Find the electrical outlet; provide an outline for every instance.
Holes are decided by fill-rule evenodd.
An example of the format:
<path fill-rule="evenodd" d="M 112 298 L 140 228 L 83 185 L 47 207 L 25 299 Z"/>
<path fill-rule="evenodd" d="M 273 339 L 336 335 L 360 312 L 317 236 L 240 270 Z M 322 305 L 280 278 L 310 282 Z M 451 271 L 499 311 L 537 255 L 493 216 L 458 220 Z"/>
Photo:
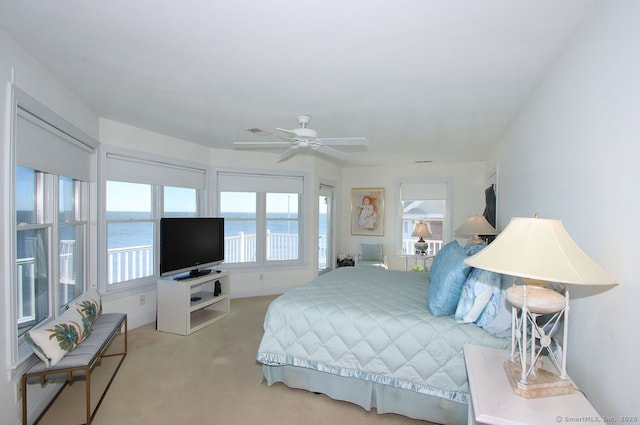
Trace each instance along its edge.
<path fill-rule="evenodd" d="M 22 397 L 22 393 L 21 380 L 19 380 L 15 383 L 14 390 L 14 400 L 16 403 L 20 401 Z"/>
<path fill-rule="evenodd" d="M 145 303 L 145 295 L 143 294 L 139 296 L 139 305 L 144 305 Z"/>

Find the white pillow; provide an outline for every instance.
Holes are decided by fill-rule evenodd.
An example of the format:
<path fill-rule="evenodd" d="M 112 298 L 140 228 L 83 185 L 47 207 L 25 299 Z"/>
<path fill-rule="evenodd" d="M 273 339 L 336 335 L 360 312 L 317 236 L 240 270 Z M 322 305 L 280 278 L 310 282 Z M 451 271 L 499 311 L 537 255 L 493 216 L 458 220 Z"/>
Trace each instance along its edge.
<path fill-rule="evenodd" d="M 458 304 L 455 313 L 455 320 L 461 323 L 472 323 L 478 321 L 482 314 L 484 322 L 491 321 L 495 313 L 485 310 L 489 303 L 492 297 L 500 297 L 501 286 L 500 281 L 500 275 L 496 273 L 484 270 L 474 268 L 468 276 L 463 286 Z"/>
<path fill-rule="evenodd" d="M 87 334 L 83 325 L 83 318 L 77 310 L 70 308 L 56 319 L 26 332 L 25 337 L 35 354 L 50 368 L 55 365 L 68 353 L 74 349 L 86 338 Z"/>
<path fill-rule="evenodd" d="M 102 311 L 101 295 L 100 295 L 94 286 L 71 302 L 69 308 L 77 311 L 83 319 L 82 321 L 87 335 L 90 333 L 92 324 L 98 317 Z"/>

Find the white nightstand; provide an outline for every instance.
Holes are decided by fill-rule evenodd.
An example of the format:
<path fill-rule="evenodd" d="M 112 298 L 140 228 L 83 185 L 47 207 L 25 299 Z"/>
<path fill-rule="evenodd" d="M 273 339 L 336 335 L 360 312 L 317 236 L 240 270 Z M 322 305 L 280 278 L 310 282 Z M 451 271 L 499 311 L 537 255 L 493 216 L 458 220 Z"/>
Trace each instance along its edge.
<path fill-rule="evenodd" d="M 406 254 L 401 256 L 403 256 L 405 260 L 405 271 L 408 271 L 410 267 L 410 263 L 417 264 L 422 261 L 422 266 L 425 271 L 428 269 L 427 263 L 428 261 L 430 266 L 430 261 L 434 259 L 433 255 L 410 254 Z"/>
<path fill-rule="evenodd" d="M 583 418 L 595 418 L 591 421 L 597 421 L 600 416 L 581 392 L 577 391 L 571 394 L 528 399 L 514 394 L 504 371 L 503 364 L 509 357 L 509 351 L 471 345 L 464 345 L 464 352 L 469 384 L 469 413 L 468 424 L 504 425 L 525 424 L 558 424 L 579 422 Z"/>

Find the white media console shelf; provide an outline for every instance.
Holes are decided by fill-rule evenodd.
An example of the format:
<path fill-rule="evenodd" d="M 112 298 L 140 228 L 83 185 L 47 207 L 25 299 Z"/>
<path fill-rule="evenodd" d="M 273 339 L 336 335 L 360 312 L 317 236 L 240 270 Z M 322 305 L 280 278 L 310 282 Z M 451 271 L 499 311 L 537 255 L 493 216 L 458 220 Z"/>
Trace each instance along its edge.
<path fill-rule="evenodd" d="M 212 271 L 211 273 L 203 276 L 183 280 L 165 279 L 159 279 L 157 286 L 157 330 L 183 335 L 188 335 L 213 323 L 229 315 L 230 311 L 230 273 L 225 271 L 221 272 Z M 220 293 L 215 295 L 216 282 L 219 282 Z"/>

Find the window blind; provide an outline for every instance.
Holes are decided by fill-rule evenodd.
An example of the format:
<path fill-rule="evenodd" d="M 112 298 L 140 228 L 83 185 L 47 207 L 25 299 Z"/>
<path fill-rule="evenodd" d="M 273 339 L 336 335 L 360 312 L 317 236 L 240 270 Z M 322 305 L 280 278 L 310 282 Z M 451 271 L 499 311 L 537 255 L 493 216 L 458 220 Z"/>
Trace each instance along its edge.
<path fill-rule="evenodd" d="M 106 158 L 106 172 L 107 180 L 178 187 L 198 189 L 204 189 L 206 185 L 206 170 L 203 168 L 191 167 L 150 159 L 136 157 L 132 155 L 125 155 L 114 153 L 107 153 Z"/>
<path fill-rule="evenodd" d="M 401 200 L 447 200 L 447 182 L 438 182 L 436 183 L 401 183 Z"/>
<path fill-rule="evenodd" d="M 289 176 L 265 174 L 253 174 L 220 172 L 218 175 L 218 191 L 227 192 L 248 192 L 283 193 L 303 193 L 304 179 L 302 176 Z"/>
<path fill-rule="evenodd" d="M 60 123 L 51 123 L 40 118 L 38 111 L 31 112 L 18 103 L 16 113 L 15 143 L 16 149 L 16 161 L 19 165 L 46 172 L 85 181 L 91 181 L 91 167 L 96 145 L 90 140 L 77 138 L 60 128 Z"/>

